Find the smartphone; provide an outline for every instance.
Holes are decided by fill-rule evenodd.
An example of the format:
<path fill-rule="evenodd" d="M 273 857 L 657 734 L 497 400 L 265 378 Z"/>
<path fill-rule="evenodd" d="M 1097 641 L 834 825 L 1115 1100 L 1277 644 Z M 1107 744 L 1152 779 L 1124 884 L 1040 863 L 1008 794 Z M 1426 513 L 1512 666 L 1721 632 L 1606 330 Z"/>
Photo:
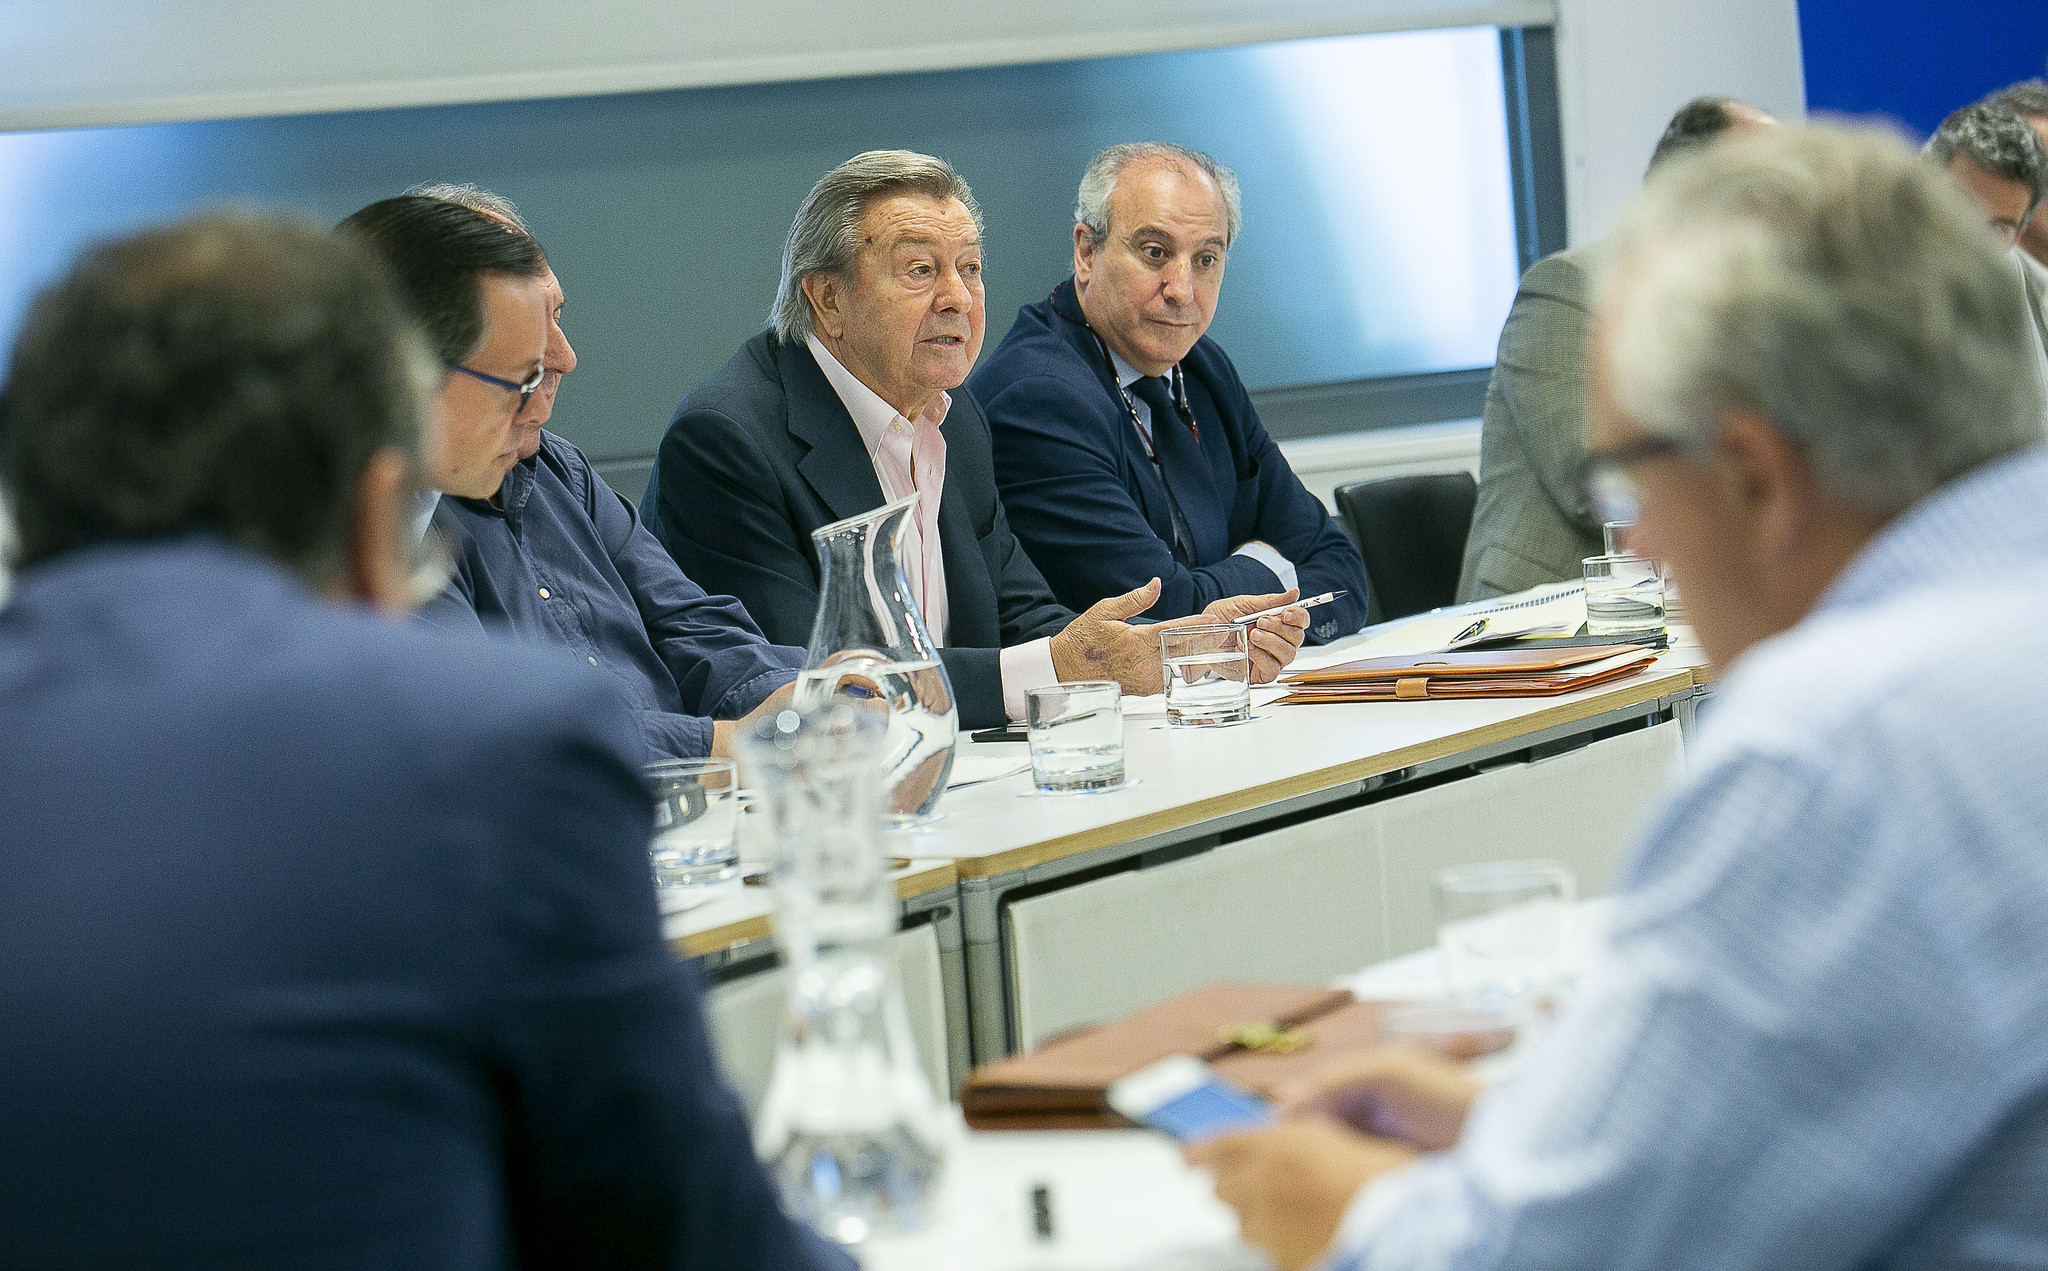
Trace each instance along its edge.
<path fill-rule="evenodd" d="M 1260 1098 L 1221 1079 L 1205 1062 L 1183 1054 L 1162 1060 L 1112 1083 L 1107 1093 L 1111 1108 L 1132 1121 L 1163 1132 L 1181 1143 L 1195 1143 L 1224 1133 L 1272 1124 L 1275 1119 L 1269 1106 Z"/>

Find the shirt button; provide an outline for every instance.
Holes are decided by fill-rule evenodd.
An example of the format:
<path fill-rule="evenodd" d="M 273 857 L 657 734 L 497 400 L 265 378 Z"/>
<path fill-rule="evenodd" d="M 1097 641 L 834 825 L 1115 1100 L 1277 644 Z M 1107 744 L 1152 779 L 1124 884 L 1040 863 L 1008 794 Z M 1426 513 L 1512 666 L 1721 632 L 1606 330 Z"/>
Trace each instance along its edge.
<path fill-rule="evenodd" d="M 541 587 L 538 591 L 539 597 L 544 600 L 550 598 L 550 591 L 545 587 Z"/>
<path fill-rule="evenodd" d="M 593 656 L 588 656 L 587 660 L 590 665 L 594 667 L 598 665 L 597 659 Z"/>

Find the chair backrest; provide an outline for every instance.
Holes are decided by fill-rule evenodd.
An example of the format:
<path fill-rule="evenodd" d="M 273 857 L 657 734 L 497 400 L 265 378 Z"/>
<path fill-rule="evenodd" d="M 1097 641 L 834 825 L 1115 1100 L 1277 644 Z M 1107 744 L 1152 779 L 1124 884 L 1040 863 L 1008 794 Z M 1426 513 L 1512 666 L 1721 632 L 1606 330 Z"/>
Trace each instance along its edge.
<path fill-rule="evenodd" d="M 1476 497 L 1476 481 L 1468 471 L 1369 479 L 1338 487 L 1333 495 L 1359 546 L 1372 588 L 1372 621 L 1389 620 L 1453 603 Z"/>

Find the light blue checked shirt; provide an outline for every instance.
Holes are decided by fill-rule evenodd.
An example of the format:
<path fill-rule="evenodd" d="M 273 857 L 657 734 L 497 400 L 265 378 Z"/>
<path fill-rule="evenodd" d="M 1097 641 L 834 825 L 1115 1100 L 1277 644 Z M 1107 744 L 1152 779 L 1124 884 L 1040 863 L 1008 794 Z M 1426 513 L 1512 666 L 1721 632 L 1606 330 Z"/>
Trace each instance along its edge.
<path fill-rule="evenodd" d="M 1611 955 L 1588 978 L 1554 1033 L 1475 1108 L 1459 1147 L 1370 1185 L 1351 1209 L 1330 1265 L 1360 1268 L 1802 1268 L 2048 1268 L 2048 454 L 2037 448 L 1956 481 L 1893 522 L 1853 561 L 1804 623 L 1744 655 L 1724 682 L 1681 779 L 1648 823 L 1616 907 Z"/>

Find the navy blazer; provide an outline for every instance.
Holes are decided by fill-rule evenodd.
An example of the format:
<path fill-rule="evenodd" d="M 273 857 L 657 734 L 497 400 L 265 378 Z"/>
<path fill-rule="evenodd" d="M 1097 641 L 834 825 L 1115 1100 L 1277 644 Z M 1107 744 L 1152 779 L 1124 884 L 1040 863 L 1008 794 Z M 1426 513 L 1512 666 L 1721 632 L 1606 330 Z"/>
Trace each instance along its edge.
<path fill-rule="evenodd" d="M 692 582 L 637 520 L 632 505 L 605 484 L 574 444 L 545 431 L 536 454 L 512 466 L 501 486 L 498 502 L 443 496 L 432 523 L 454 550 L 455 569 L 448 588 L 420 611 L 422 620 L 449 628 L 503 632 L 565 650 L 577 668 L 599 668 L 634 712 L 652 759 L 708 756 L 713 742 L 713 718 L 737 719 L 796 676 L 804 649 L 769 644 L 735 598 L 708 594 Z"/>
<path fill-rule="evenodd" d="M 690 577 L 709 590 L 737 596 L 772 642 L 808 645 L 821 585 L 821 570 L 810 535 L 817 527 L 876 509 L 885 501 L 868 452 L 853 420 L 807 346 L 785 345 L 770 331 L 750 339 L 725 366 L 683 398 L 664 436 L 639 514 Z M 950 628 L 942 654 L 966 728 L 995 727 L 1006 722 L 998 660 L 1000 648 L 1059 633 L 1076 615 L 1057 601 L 1009 527 L 994 479 L 987 422 L 970 392 L 955 388 L 945 423 L 946 471 L 939 516 Z"/>
<path fill-rule="evenodd" d="M 315 596 L 272 564 L 207 535 L 79 549 L 24 571 L 0 619 L 0 1260 L 10 1267 L 178 1268 L 851 1267 L 842 1255 L 784 1218 L 710 1051 L 695 977 L 662 943 L 646 850 L 651 811 L 635 770 L 640 739 L 601 677 L 566 673 L 554 657 L 389 620 Z"/>
<path fill-rule="evenodd" d="M 1195 614 L 1220 597 L 1281 591 L 1281 582 L 1267 566 L 1232 551 L 1249 540 L 1262 540 L 1295 565 L 1302 595 L 1348 589 L 1349 597 L 1311 611 L 1310 641 L 1323 642 L 1357 631 L 1367 620 L 1368 583 L 1361 556 L 1316 498 L 1305 489 L 1261 424 L 1242 382 L 1221 347 L 1205 335 L 1180 364 L 1208 472 L 1173 489 L 1197 549 L 1190 564 L 1176 561 L 1166 488 L 1125 408 L 1111 365 L 1082 314 L 1069 278 L 1046 301 L 1023 307 L 1003 341 L 968 381 L 991 425 L 997 480 L 1013 528 L 1062 603 L 1077 610 L 1160 577 L 1163 594 L 1147 615 L 1162 620 Z"/>

